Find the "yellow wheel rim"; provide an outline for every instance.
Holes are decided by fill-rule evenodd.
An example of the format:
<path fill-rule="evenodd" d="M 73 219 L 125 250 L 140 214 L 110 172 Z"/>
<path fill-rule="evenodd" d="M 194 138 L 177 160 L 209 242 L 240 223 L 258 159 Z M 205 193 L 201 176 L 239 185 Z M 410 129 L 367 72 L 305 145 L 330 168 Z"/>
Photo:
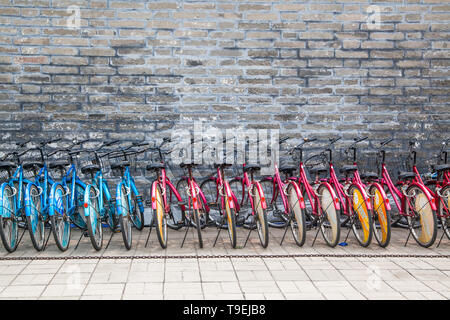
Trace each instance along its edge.
<path fill-rule="evenodd" d="M 163 234 L 163 229 L 162 223 L 164 216 L 164 211 L 163 209 L 161 196 L 160 192 L 159 187 L 157 187 L 155 188 L 156 192 L 155 196 L 156 200 L 156 209 L 158 225 L 159 230 L 161 237 Z"/>
<path fill-rule="evenodd" d="M 229 206 L 229 205 L 227 198 L 225 201 L 225 205 L 227 217 L 228 225 L 228 229 L 232 237 L 233 237 L 232 219 L 231 216 L 232 213 Z"/>
<path fill-rule="evenodd" d="M 363 229 L 364 238 L 364 242 L 368 240 L 369 235 L 369 220 L 368 213 L 365 202 L 364 198 L 359 190 L 355 188 L 353 194 L 353 207 L 356 212 L 357 212 L 359 220 Z"/>
<path fill-rule="evenodd" d="M 387 217 L 385 203 L 381 193 L 378 188 L 375 188 L 374 199 L 374 209 L 376 210 L 378 217 L 378 221 L 380 225 L 381 229 L 382 236 L 382 240 L 383 244 L 386 241 L 387 237 Z"/>

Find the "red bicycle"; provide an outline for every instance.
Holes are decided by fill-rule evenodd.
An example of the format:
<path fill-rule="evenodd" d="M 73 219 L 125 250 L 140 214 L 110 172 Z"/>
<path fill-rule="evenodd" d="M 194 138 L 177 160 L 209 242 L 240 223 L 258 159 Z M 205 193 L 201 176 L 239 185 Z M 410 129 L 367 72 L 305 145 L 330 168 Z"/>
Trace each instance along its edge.
<path fill-rule="evenodd" d="M 344 214 L 346 218 L 341 225 L 346 225 L 350 223 L 349 231 L 344 242 L 346 242 L 351 229 L 352 230 L 358 242 L 361 246 L 366 247 L 370 244 L 372 237 L 373 230 L 372 215 L 372 207 L 370 199 L 361 180 L 356 162 L 355 155 L 353 158 L 353 163 L 349 165 L 343 165 L 339 171 L 344 174 L 344 178 L 339 181 L 333 165 L 332 152 L 332 145 L 341 139 L 341 137 L 329 139 L 329 144 L 325 151 L 329 171 L 328 178 L 319 181 L 327 181 L 335 190 L 341 205 L 341 218 Z M 367 139 L 367 137 L 356 139 L 352 145 L 346 149 L 344 153 L 348 156 L 351 151 L 355 149 L 356 144 Z"/>
<path fill-rule="evenodd" d="M 312 174 L 315 174 L 315 179 L 310 183 L 308 178 L 308 174 L 305 167 L 311 165 L 310 161 L 318 157 L 320 155 L 314 155 L 310 157 L 303 162 L 303 150 L 304 144 L 318 140 L 314 138 L 304 138 L 302 142 L 290 150 L 288 154 L 293 154 L 295 159 L 299 160 L 299 176 L 289 179 L 297 181 L 301 189 L 305 205 L 306 222 L 310 229 L 314 226 L 318 229 L 312 244 L 313 246 L 320 230 L 325 241 L 330 247 L 334 247 L 338 244 L 340 237 L 340 207 L 339 200 L 331 185 L 325 181 L 319 181 L 319 177 L 318 173 L 328 170 L 324 167 L 316 167 L 316 164 L 312 164 L 312 168 L 308 171 Z"/>
<path fill-rule="evenodd" d="M 216 163 L 214 165 L 216 169 L 216 175 L 210 176 L 201 183 L 200 188 L 206 199 L 208 207 L 216 207 L 218 210 L 220 215 L 215 222 L 219 231 L 218 232 L 213 246 L 215 246 L 222 228 L 227 228 L 232 248 L 236 248 L 237 243 L 236 228 L 236 216 L 240 208 L 238 200 L 232 191 L 228 182 L 225 177 L 224 168 L 232 166 L 230 163 Z"/>
<path fill-rule="evenodd" d="M 250 230 L 244 245 L 245 248 L 251 232 L 256 227 L 261 244 L 265 249 L 268 245 L 269 239 L 269 234 L 267 216 L 266 212 L 267 206 L 263 190 L 261 184 L 254 179 L 254 173 L 260 170 L 261 166 L 250 164 L 243 164 L 243 176 L 238 176 L 230 181 L 230 186 L 234 194 L 241 197 L 239 202 L 240 208 L 240 215 L 242 215 L 243 208 L 248 207 L 251 209 L 243 219 L 245 222 L 250 215 L 251 220 L 248 226 Z"/>
<path fill-rule="evenodd" d="M 425 182 L 426 186 L 429 186 L 428 190 L 437 201 L 437 215 L 442 225 L 443 233 L 437 246 L 439 246 L 445 234 L 449 240 L 450 238 L 450 165 L 448 162 L 448 158 L 450 153 L 450 149 L 447 149 L 447 146 L 450 142 L 450 138 L 442 143 L 442 146 L 438 154 L 437 160 L 437 164 L 432 165 L 431 168 L 433 173 L 428 181 Z"/>
<path fill-rule="evenodd" d="M 175 197 L 184 217 L 185 207 L 182 198 L 174 186 L 166 175 L 166 166 L 164 162 L 164 155 L 170 154 L 170 151 L 162 151 L 162 146 L 171 140 L 167 138 L 164 138 L 162 144 L 149 148 L 146 150 L 157 151 L 159 158 L 159 162 L 154 162 L 146 166 L 146 171 L 156 172 L 156 178 L 151 185 L 151 206 L 153 219 L 152 221 L 155 225 L 158 239 L 162 248 L 167 248 L 167 218 L 174 220 L 174 226 L 179 225 L 175 220 L 172 213 L 172 206 L 175 204 L 171 201 Z M 146 244 L 147 245 L 151 233 L 152 227 L 151 225 Z"/>
<path fill-rule="evenodd" d="M 285 231 L 282 238 L 280 245 L 282 244 L 288 228 L 290 227 L 295 241 L 298 246 L 302 246 L 304 245 L 306 238 L 305 203 L 299 185 L 294 181 L 290 179 L 296 170 L 296 166 L 283 166 L 279 168 L 277 163 L 274 164 L 274 175 L 262 179 L 261 182 L 265 196 L 271 195 L 271 200 L 268 206 L 273 213 L 273 215 L 281 218 L 284 222 Z M 278 208 L 279 206 L 276 202 L 279 195 L 281 199 L 282 209 Z M 289 138 L 285 138 L 279 141 L 281 144 Z M 285 175 L 283 180 L 281 177 L 280 172 Z"/>
<path fill-rule="evenodd" d="M 396 184 L 393 183 L 388 171 L 385 161 L 386 150 L 383 148 L 394 139 L 388 139 L 382 142 L 378 151 L 378 156 L 380 160 L 379 174 L 371 173 L 367 178 L 370 186 L 374 186 L 376 183 L 389 192 L 398 209 L 399 219 L 406 218 L 409 233 L 405 245 L 405 247 L 411 234 L 418 244 L 424 247 L 428 247 L 432 245 L 436 238 L 437 231 L 436 206 L 435 199 L 428 188 L 424 185 L 416 166 L 416 158 L 417 154 L 413 147 L 416 143 L 410 140 L 409 147 L 410 149 L 407 158 L 403 161 L 406 171 L 398 170 L 398 180 Z M 388 197 L 380 191 L 380 195 L 382 199 L 381 204 L 390 206 Z M 385 218 L 388 219 L 388 214 Z M 380 190 L 377 186 L 377 190 Z"/>

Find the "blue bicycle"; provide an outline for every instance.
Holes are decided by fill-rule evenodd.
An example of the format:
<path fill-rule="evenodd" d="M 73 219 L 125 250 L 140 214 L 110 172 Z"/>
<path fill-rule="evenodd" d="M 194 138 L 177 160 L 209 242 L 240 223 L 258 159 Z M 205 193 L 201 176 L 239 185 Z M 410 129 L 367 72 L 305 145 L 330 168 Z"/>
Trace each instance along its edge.
<path fill-rule="evenodd" d="M 51 184 L 53 184 L 53 180 L 49 175 L 44 158 L 43 148 L 49 144 L 59 141 L 61 139 L 52 139 L 40 143 L 38 147 L 29 148 L 21 152 L 14 151 L 5 155 L 0 163 L 0 168 L 5 182 L 1 185 L 0 190 L 0 234 L 5 249 L 9 252 L 15 251 L 23 236 L 18 239 L 18 228 L 20 223 L 24 223 L 25 229 L 29 231 L 33 246 L 39 251 L 43 250 L 45 246 L 45 225 L 48 221 L 49 197 L 48 197 Z M 16 145 L 21 148 L 25 147 L 31 140 L 21 143 Z"/>
<path fill-rule="evenodd" d="M 121 181 L 116 188 L 116 206 L 119 223 L 125 247 L 129 250 L 132 245 L 132 233 L 131 228 L 133 224 L 137 230 L 142 230 L 144 226 L 144 218 L 143 220 L 144 209 L 142 197 L 139 193 L 132 175 L 136 173 L 136 156 L 141 153 L 145 152 L 147 150 L 130 150 L 131 148 L 145 146 L 149 144 L 145 142 L 140 143 L 133 143 L 128 148 L 124 148 L 119 151 L 111 153 L 108 157 L 113 175 L 121 177 Z"/>
<path fill-rule="evenodd" d="M 107 182 L 102 175 L 104 169 L 102 159 L 112 152 L 107 152 L 101 155 L 98 153 L 105 147 L 110 146 L 119 142 L 118 140 L 113 140 L 102 144 L 99 148 L 85 151 L 87 154 L 85 158 L 81 160 L 81 171 L 86 175 L 90 175 L 91 179 L 91 184 L 87 185 L 84 194 L 84 213 L 86 221 L 87 229 L 92 245 L 97 251 L 101 250 L 103 241 L 103 230 L 102 221 L 104 221 L 109 225 L 110 229 L 114 231 L 117 226 L 115 208 L 115 200 L 111 195 Z"/>
<path fill-rule="evenodd" d="M 52 231 L 56 245 L 61 251 L 65 251 L 69 248 L 71 233 L 71 225 L 72 223 L 77 227 L 83 230 L 87 229 L 83 211 L 84 199 L 84 193 L 87 185 L 78 177 L 77 158 L 83 151 L 82 148 L 83 144 L 89 142 L 89 139 L 74 142 L 70 147 L 55 150 L 47 156 L 55 156 L 56 161 L 49 161 L 49 168 L 55 170 L 59 171 L 62 178 L 60 182 L 57 182 L 52 185 L 49 198 L 49 214 L 51 223 Z M 77 151 L 72 149 L 79 146 Z"/>

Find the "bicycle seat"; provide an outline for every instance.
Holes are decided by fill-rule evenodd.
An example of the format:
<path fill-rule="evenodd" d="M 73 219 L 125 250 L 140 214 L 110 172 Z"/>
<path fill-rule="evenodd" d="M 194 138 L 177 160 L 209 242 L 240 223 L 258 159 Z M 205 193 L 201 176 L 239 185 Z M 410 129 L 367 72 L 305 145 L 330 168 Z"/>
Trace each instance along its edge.
<path fill-rule="evenodd" d="M 401 180 L 407 179 L 411 179 L 416 177 L 416 174 L 413 172 L 407 172 L 399 171 L 398 174 L 398 179 Z"/>
<path fill-rule="evenodd" d="M 87 174 L 92 174 L 97 172 L 101 170 L 100 166 L 95 164 L 91 164 L 89 165 L 84 166 L 81 168 L 81 172 L 86 175 Z"/>
<path fill-rule="evenodd" d="M 310 174 L 318 174 L 322 173 L 327 172 L 327 168 L 323 166 L 319 167 L 316 167 L 309 169 Z"/>
<path fill-rule="evenodd" d="M 156 171 L 160 169 L 165 169 L 165 164 L 161 163 L 152 163 L 146 166 L 146 168 L 147 171 Z"/>
<path fill-rule="evenodd" d="M 221 168 L 228 167 L 229 167 L 233 165 L 232 163 L 215 163 L 214 166 L 216 168 L 223 167 Z"/>
<path fill-rule="evenodd" d="M 433 165 L 432 167 L 433 171 L 441 172 L 446 171 L 450 171 L 450 164 L 444 164 L 440 165 Z"/>
<path fill-rule="evenodd" d="M 364 179 L 374 179 L 378 178 L 378 174 L 373 172 L 364 172 L 360 174 L 361 178 Z"/>
<path fill-rule="evenodd" d="M 4 161 L 5 162 L 0 162 L 0 170 L 7 170 L 14 169 L 16 166 L 16 164 L 12 162 L 8 162 Z"/>
<path fill-rule="evenodd" d="M 253 172 L 258 171 L 262 168 L 260 166 L 252 164 L 248 164 L 244 166 L 243 169 L 244 172 Z"/>
<path fill-rule="evenodd" d="M 297 169 L 297 167 L 295 166 L 284 166 L 279 168 L 279 171 L 287 175 L 292 175 Z"/>
<path fill-rule="evenodd" d="M 198 165 L 199 164 L 191 163 L 181 163 L 180 166 L 181 168 L 185 168 L 194 167 Z"/>
<path fill-rule="evenodd" d="M 22 167 L 26 170 L 39 169 L 43 167 L 44 165 L 45 164 L 41 161 L 26 161 L 22 163 Z"/>
<path fill-rule="evenodd" d="M 126 167 L 130 166 L 130 162 L 128 161 L 122 161 L 118 163 L 115 163 L 111 164 L 111 169 L 115 170 L 116 169 L 124 169 Z"/>
<path fill-rule="evenodd" d="M 342 173 L 350 173 L 354 172 L 358 169 L 356 165 L 345 165 L 341 167 L 339 171 Z"/>
<path fill-rule="evenodd" d="M 70 163 L 68 160 L 59 160 L 57 161 L 53 161 L 48 164 L 50 169 L 63 169 L 71 164 Z"/>

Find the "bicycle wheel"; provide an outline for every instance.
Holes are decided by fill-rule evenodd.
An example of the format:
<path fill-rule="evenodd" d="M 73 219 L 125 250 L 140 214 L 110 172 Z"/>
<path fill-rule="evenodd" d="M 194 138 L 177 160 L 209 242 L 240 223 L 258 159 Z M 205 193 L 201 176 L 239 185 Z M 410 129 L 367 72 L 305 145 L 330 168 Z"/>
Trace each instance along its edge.
<path fill-rule="evenodd" d="M 161 246 L 163 249 L 167 248 L 167 222 L 165 210 L 161 190 L 159 184 L 155 187 L 155 194 L 152 196 L 156 199 L 153 200 L 156 201 L 156 209 L 152 209 L 153 213 L 154 220 L 156 225 L 157 236 Z"/>
<path fill-rule="evenodd" d="M 373 220 L 372 222 L 373 213 L 367 209 L 366 201 L 363 196 L 362 192 L 356 185 L 352 185 L 349 189 L 349 194 L 352 198 L 351 197 L 352 205 L 352 214 L 354 215 L 356 211 L 357 219 L 353 219 L 352 229 L 358 242 L 361 246 L 366 247 L 370 244 L 372 238 L 373 230 Z"/>
<path fill-rule="evenodd" d="M 340 222 L 340 211 L 335 209 L 334 203 L 334 199 L 329 189 L 324 185 L 320 185 L 317 191 L 319 196 L 320 206 L 319 212 L 320 222 L 320 229 L 325 241 L 330 247 L 334 247 L 339 243 L 341 227 Z"/>
<path fill-rule="evenodd" d="M 424 192 L 416 186 L 412 185 L 407 188 L 406 193 L 408 198 L 407 201 L 406 210 L 408 215 L 407 219 L 412 236 L 421 247 L 430 247 L 435 241 L 437 233 L 437 221 L 436 214 L 432 208 Z"/>
<path fill-rule="evenodd" d="M 174 230 L 178 230 L 185 225 L 186 218 L 185 214 L 178 205 L 178 200 L 170 189 L 170 194 L 171 208 L 177 208 L 177 210 L 172 210 L 172 214 L 169 217 L 168 223 L 168 227 Z M 186 200 L 190 198 L 187 192 L 188 188 L 188 179 L 185 177 L 177 181 L 176 188 L 177 191 L 183 200 L 187 203 Z"/>
<path fill-rule="evenodd" d="M 287 194 L 287 198 L 289 206 L 289 211 L 293 218 L 290 221 L 290 227 L 295 241 L 298 246 L 302 246 L 305 242 L 306 238 L 306 229 L 305 216 L 304 212 L 300 206 L 301 199 L 297 193 L 295 188 L 292 182 L 288 185 L 287 191 L 286 189 Z"/>
<path fill-rule="evenodd" d="M 237 243 L 236 234 L 236 219 L 235 221 L 236 216 L 235 211 L 234 209 L 230 207 L 229 202 L 224 196 L 225 208 L 225 212 L 228 232 L 232 248 L 236 248 Z"/>
<path fill-rule="evenodd" d="M 131 221 L 135 228 L 140 231 L 144 228 L 144 220 L 143 211 L 142 213 L 138 205 L 138 203 L 137 196 L 131 190 L 131 203 L 132 207 L 130 210 L 130 215 Z"/>
<path fill-rule="evenodd" d="M 115 200 L 113 199 L 112 198 L 110 202 L 107 198 L 106 193 L 107 192 L 103 192 L 103 204 L 104 208 L 106 211 L 104 215 L 104 219 L 108 226 L 111 231 L 113 232 L 115 231 L 117 226 L 118 226 L 118 217 L 117 217 L 115 208 L 114 203 Z M 107 188 L 107 185 L 104 186 Z"/>
<path fill-rule="evenodd" d="M 119 225 L 121 231 L 124 244 L 127 250 L 130 250 L 132 245 L 131 214 L 130 210 L 129 201 L 130 194 L 127 194 L 127 189 L 123 183 L 122 183 L 119 189 L 119 193 L 116 198 L 120 199 L 117 205 L 120 205 Z"/>
<path fill-rule="evenodd" d="M 87 229 L 86 218 L 84 215 L 84 209 L 83 211 L 84 201 L 84 197 L 85 187 L 77 183 L 75 187 L 74 203 L 72 204 L 76 207 L 75 208 L 73 212 L 70 216 L 71 222 L 75 224 L 78 228 L 83 229 Z"/>
<path fill-rule="evenodd" d="M 450 239 L 450 214 L 449 216 L 450 210 L 450 186 L 446 186 L 440 190 L 441 197 L 439 197 L 438 210 L 443 230 L 448 238 Z"/>
<path fill-rule="evenodd" d="M 202 226 L 201 217 L 204 216 L 204 212 L 203 201 L 199 200 L 198 203 L 199 208 L 197 209 L 193 209 L 192 211 L 194 218 L 194 226 L 196 229 L 199 242 L 199 247 L 202 248 L 203 248 L 203 242 L 201 230 L 202 230 Z M 198 227 L 200 224 L 200 228 Z"/>
<path fill-rule="evenodd" d="M 266 210 L 262 206 L 262 201 L 260 193 L 258 191 L 256 186 L 253 187 L 252 195 L 254 207 L 254 213 L 256 220 L 256 226 L 260 242 L 263 248 L 267 248 L 269 240 L 269 234 L 267 217 Z"/>
<path fill-rule="evenodd" d="M 0 217 L 0 235 L 3 244 L 5 248 L 9 253 L 13 252 L 17 249 L 18 243 L 18 225 L 17 220 L 15 216 L 16 208 L 13 191 L 10 186 L 5 184 L 2 188 L 2 192 L 1 197 L 2 201 L 0 202 L 2 206 L 0 209 L 1 214 Z"/>
<path fill-rule="evenodd" d="M 50 205 L 53 210 L 53 215 L 50 216 L 51 226 L 54 239 L 57 246 L 61 251 L 66 251 L 69 247 L 71 232 L 70 223 L 70 219 L 68 215 L 67 196 L 64 188 L 61 184 L 57 184 L 55 188 L 52 187 L 52 195 L 51 199 L 52 203 Z"/>
<path fill-rule="evenodd" d="M 210 210 L 208 217 L 208 221 L 211 220 L 216 221 L 216 222 L 220 220 L 220 199 L 217 192 L 217 182 L 213 179 L 206 179 L 200 184 L 200 188 L 205 197 L 208 206 Z"/>
<path fill-rule="evenodd" d="M 283 211 L 280 209 L 284 207 L 280 194 L 277 195 L 277 190 L 273 191 L 273 180 L 266 178 L 260 181 L 260 184 L 263 190 L 264 194 L 266 198 L 267 208 L 266 213 L 269 227 L 280 228 L 284 228 L 286 225 L 286 221 L 282 217 Z M 274 195 L 276 195 L 276 199 L 272 202 Z"/>
<path fill-rule="evenodd" d="M 27 228 L 29 232 L 32 243 L 34 247 L 37 251 L 42 251 L 44 246 L 45 238 L 45 224 L 44 219 L 42 215 L 42 208 L 40 192 L 38 188 L 35 184 L 30 184 L 26 190 L 25 199 L 30 199 L 26 203 L 28 213 L 26 217 L 27 223 Z"/>
<path fill-rule="evenodd" d="M 390 241 L 391 237 L 391 229 L 390 220 L 391 222 L 390 212 L 386 208 L 384 199 L 382 195 L 382 192 L 377 185 L 372 185 L 369 189 L 369 193 L 373 210 L 373 232 L 376 240 L 381 247 L 387 247 Z"/>
<path fill-rule="evenodd" d="M 85 203 L 85 211 L 86 221 L 88 232 L 91 242 L 93 246 L 97 251 L 101 250 L 103 241 L 103 231 L 101 217 L 99 207 L 98 195 L 96 190 L 91 186 L 87 186 L 84 199 Z"/>

